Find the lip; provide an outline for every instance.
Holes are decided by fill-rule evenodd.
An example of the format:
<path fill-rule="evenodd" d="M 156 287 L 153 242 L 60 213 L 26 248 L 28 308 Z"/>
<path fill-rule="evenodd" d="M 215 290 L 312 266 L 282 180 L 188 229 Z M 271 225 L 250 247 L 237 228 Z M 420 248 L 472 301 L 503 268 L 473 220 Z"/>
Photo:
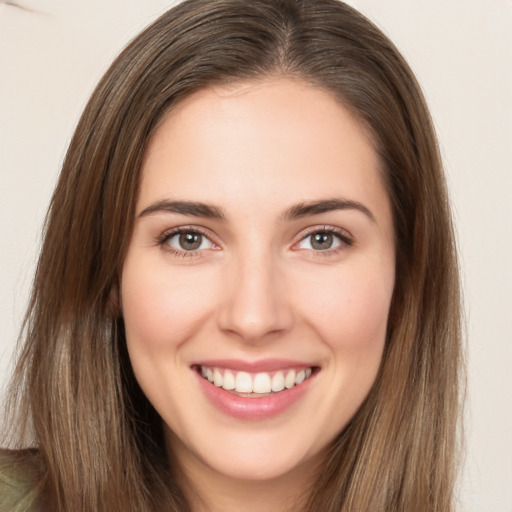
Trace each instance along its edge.
<path fill-rule="evenodd" d="M 223 414 L 240 420 L 253 421 L 269 419 L 278 416 L 290 408 L 306 394 L 318 373 L 318 366 L 289 360 L 273 359 L 251 362 L 229 359 L 231 360 L 216 360 L 202 361 L 193 365 L 191 369 L 196 376 L 201 390 L 212 405 Z M 284 369 L 313 367 L 314 371 L 311 376 L 300 384 L 276 393 L 271 393 L 265 396 L 255 397 L 241 396 L 217 387 L 202 377 L 197 370 L 199 366 L 220 367 L 236 371 L 244 371 L 253 373 L 274 371 Z"/>
<path fill-rule="evenodd" d="M 256 361 L 247 361 L 236 359 L 217 359 L 213 360 L 205 360 L 195 363 L 191 366 L 203 366 L 212 368 L 215 367 L 222 368 L 234 371 L 244 371 L 249 373 L 270 372 L 279 370 L 283 370 L 295 368 L 301 368 L 316 367 L 317 365 L 297 361 L 288 359 L 267 359 Z"/>

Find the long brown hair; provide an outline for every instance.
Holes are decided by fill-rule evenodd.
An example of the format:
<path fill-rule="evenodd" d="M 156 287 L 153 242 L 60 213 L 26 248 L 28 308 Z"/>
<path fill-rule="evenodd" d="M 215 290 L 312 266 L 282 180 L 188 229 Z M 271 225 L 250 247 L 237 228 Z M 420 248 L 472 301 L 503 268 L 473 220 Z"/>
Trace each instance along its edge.
<path fill-rule="evenodd" d="M 282 76 L 297 78 L 329 91 L 365 125 L 374 142 L 393 209 L 396 237 L 397 271 L 384 356 L 375 385 L 355 417 L 333 443 L 330 454 L 304 510 L 328 512 L 453 511 L 454 460 L 459 406 L 458 380 L 460 373 L 460 299 L 454 237 L 441 163 L 433 127 L 420 87 L 397 49 L 369 20 L 338 0 L 187 0 L 162 16 L 126 47 L 100 82 L 83 113 L 67 153 L 45 225 L 45 235 L 24 330 L 22 347 L 11 393 L 11 412 L 16 412 L 16 436 L 28 435 L 41 460 L 40 499 L 53 511 L 185 511 L 189 508 L 173 478 L 173 463 L 166 460 L 160 419 L 135 382 L 126 352 L 123 325 L 113 298 L 131 234 L 143 151 L 160 120 L 183 98 L 210 85 Z"/>

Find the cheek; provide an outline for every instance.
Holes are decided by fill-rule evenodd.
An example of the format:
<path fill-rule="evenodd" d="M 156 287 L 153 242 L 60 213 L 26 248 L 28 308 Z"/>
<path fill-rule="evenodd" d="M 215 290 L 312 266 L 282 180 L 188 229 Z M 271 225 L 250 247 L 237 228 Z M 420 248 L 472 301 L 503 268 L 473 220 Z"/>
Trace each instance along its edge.
<path fill-rule="evenodd" d="M 380 358 L 386 335 L 388 315 L 394 282 L 394 274 L 392 270 L 385 272 L 372 272 L 372 268 L 346 268 L 337 273 L 331 273 L 330 278 L 323 280 L 322 286 L 312 283 L 305 287 L 302 297 L 304 316 L 312 327 L 320 334 L 323 340 L 335 354 L 343 358 L 350 356 L 365 361 L 372 355 Z"/>
<path fill-rule="evenodd" d="M 211 280 L 202 271 L 190 272 L 170 272 L 168 267 L 155 265 L 138 265 L 128 260 L 125 264 L 123 275 L 121 292 L 122 306 L 128 345 L 143 344 L 147 350 L 154 349 L 164 350 L 173 348 L 183 340 L 189 338 L 201 325 L 201 319 L 205 317 L 212 302 L 212 286 L 207 285 Z"/>
<path fill-rule="evenodd" d="M 212 299 L 211 286 L 205 281 L 206 277 L 199 269 L 194 273 L 179 271 L 173 272 L 165 262 L 133 257 L 128 257 L 124 265 L 120 292 L 128 352 L 135 376 L 144 393 L 167 423 L 182 431 L 185 429 L 176 418 L 176 411 L 186 408 L 186 404 L 194 402 L 184 374 L 188 373 L 188 366 L 183 366 L 183 356 L 182 345 L 192 338 L 204 324 Z"/>

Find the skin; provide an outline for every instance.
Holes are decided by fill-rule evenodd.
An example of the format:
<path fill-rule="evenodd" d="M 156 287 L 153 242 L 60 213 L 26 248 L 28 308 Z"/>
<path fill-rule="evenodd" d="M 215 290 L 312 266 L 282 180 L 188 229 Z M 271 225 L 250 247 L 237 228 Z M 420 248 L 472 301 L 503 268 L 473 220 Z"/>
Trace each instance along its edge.
<path fill-rule="evenodd" d="M 144 158 L 136 223 L 122 273 L 121 298 L 128 349 L 137 380 L 165 423 L 168 449 L 181 468 L 182 484 L 194 510 L 296 510 L 302 492 L 311 484 L 326 455 L 328 447 L 357 411 L 374 383 L 382 357 L 388 316 L 395 278 L 394 236 L 391 209 L 370 137 L 348 111 L 327 92 L 292 79 L 277 79 L 213 88 L 197 92 L 179 103 L 156 130 Z M 199 360 L 230 358 L 253 361 L 268 358 L 292 358 L 319 368 L 300 399 L 277 416 L 260 420 L 233 418 L 218 409 L 207 399 L 191 366 Z M 190 201 L 206 203 L 222 210 L 224 220 L 158 209 L 162 201 Z M 285 213 L 298 204 L 334 199 L 348 200 L 363 206 L 307 214 L 293 218 Z M 186 251 L 171 230 L 183 226 L 190 232 L 199 231 L 204 235 L 199 250 Z M 334 229 L 331 249 L 313 248 L 311 233 Z"/>

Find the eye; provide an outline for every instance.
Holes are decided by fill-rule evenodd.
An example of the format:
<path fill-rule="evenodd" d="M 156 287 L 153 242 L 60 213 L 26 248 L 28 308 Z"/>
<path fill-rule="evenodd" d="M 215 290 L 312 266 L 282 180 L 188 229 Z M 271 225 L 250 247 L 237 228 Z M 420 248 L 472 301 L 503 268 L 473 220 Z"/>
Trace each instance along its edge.
<path fill-rule="evenodd" d="M 321 251 L 330 251 L 335 250 L 343 246 L 348 246 L 352 244 L 351 238 L 331 228 L 325 228 L 323 229 L 318 229 L 307 234 L 297 245 L 298 248 L 320 252 Z"/>
<path fill-rule="evenodd" d="M 165 235 L 164 239 L 160 242 L 174 252 L 184 253 L 212 249 L 216 248 L 215 244 L 205 235 L 197 231 L 188 229 L 186 230 L 178 230 Z"/>

